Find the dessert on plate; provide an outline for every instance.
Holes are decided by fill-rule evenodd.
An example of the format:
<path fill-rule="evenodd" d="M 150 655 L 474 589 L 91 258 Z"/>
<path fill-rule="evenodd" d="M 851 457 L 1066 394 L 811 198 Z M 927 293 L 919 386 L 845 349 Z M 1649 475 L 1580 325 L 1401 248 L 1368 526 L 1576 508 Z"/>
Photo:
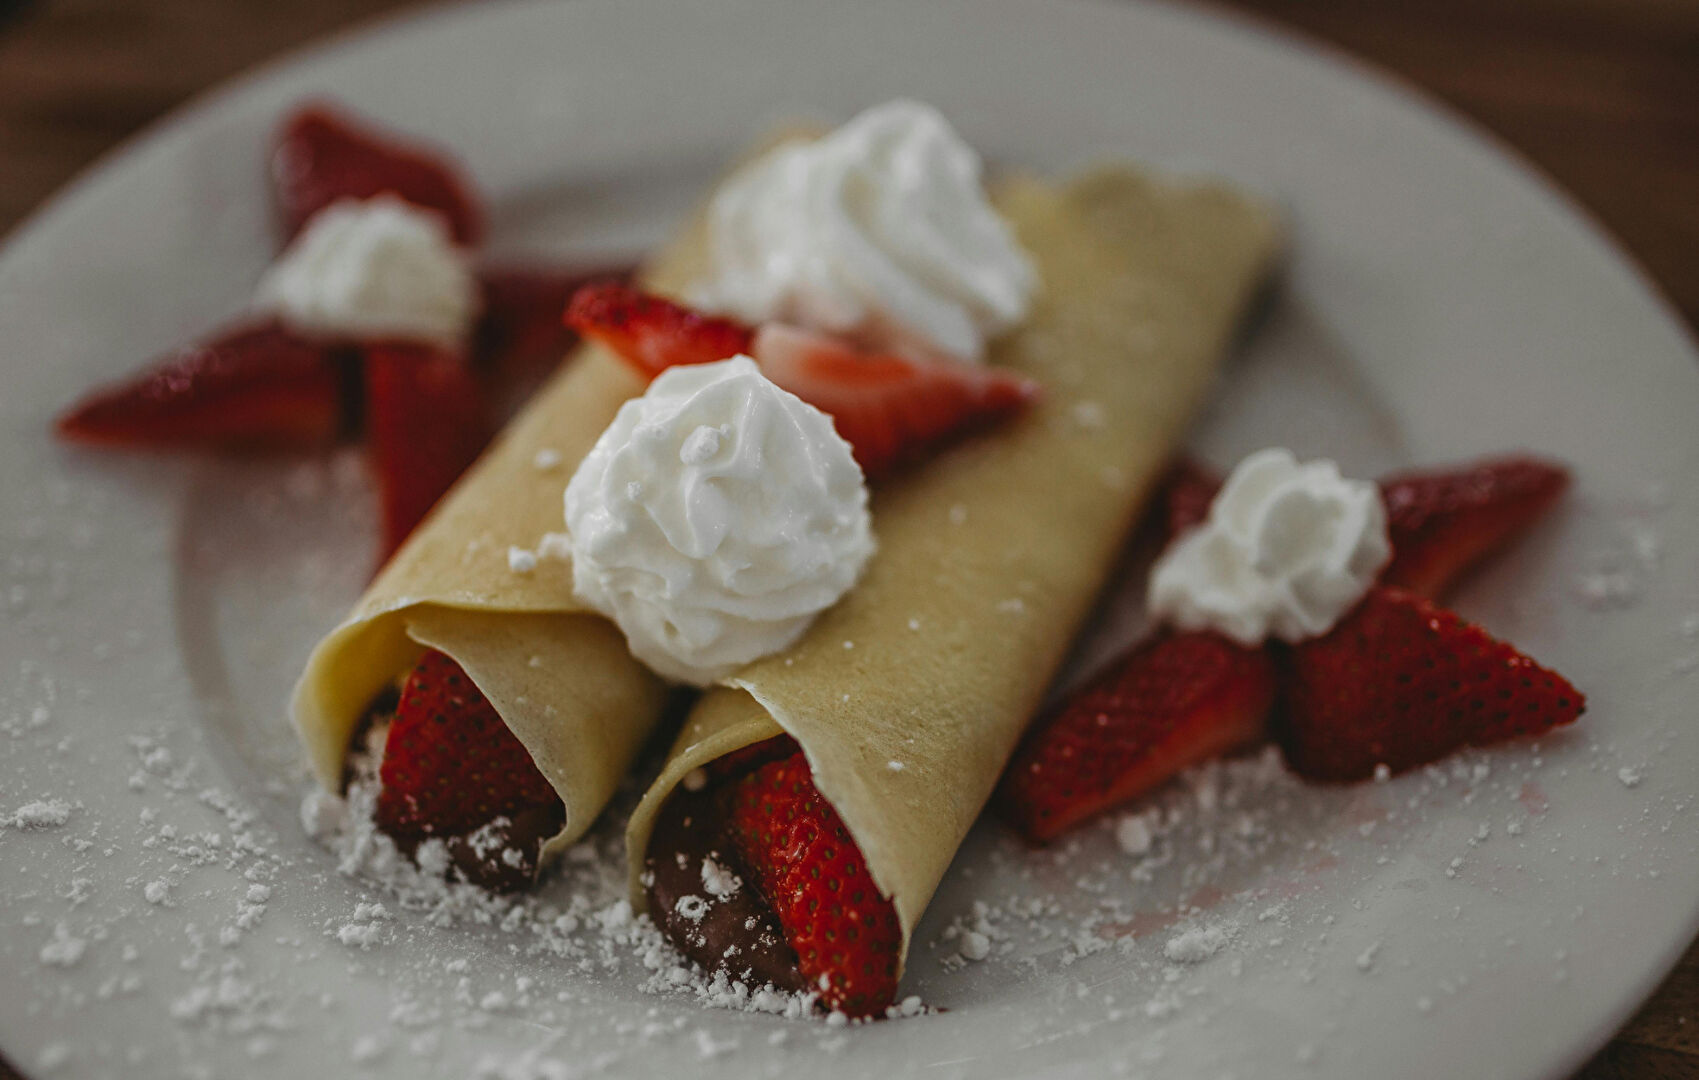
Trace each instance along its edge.
<path fill-rule="evenodd" d="M 1295 773 L 1319 784 L 1362 781 L 1575 721 L 1585 697 L 1561 677 L 1439 605 L 1462 575 L 1533 526 L 1567 490 L 1565 467 L 1523 455 L 1364 482 L 1276 447 L 1247 456 L 1224 478 L 1176 452 L 1281 248 L 1281 226 L 1266 204 L 1227 187 L 1111 164 L 1058 183 L 1011 175 L 986 184 L 978 156 L 931 106 L 893 100 L 825 133 L 790 134 L 744 162 L 636 279 L 482 274 L 467 254 L 484 216 L 468 184 L 441 161 L 310 108 L 286 125 L 274 176 L 291 245 L 259 290 L 261 318 L 79 407 L 60 422 L 67 438 L 122 445 L 315 446 L 362 426 L 385 486 L 387 539 L 399 546 L 346 619 L 312 650 L 291 709 L 319 782 L 341 791 L 365 736 L 376 775 L 375 823 L 425 869 L 499 889 L 522 889 L 588 829 L 670 715 L 683 721 L 626 828 L 631 899 L 687 958 L 750 988 L 770 986 L 849 1018 L 884 1016 L 895 1001 L 912 933 L 963 839 L 987 803 L 1039 845 L 1205 759 L 1273 740 Z M 1149 573 L 1150 635 L 1050 707 L 1045 695 L 1151 498 L 1166 545 Z M 576 337 L 585 341 L 467 472 L 498 388 L 517 394 Z"/>

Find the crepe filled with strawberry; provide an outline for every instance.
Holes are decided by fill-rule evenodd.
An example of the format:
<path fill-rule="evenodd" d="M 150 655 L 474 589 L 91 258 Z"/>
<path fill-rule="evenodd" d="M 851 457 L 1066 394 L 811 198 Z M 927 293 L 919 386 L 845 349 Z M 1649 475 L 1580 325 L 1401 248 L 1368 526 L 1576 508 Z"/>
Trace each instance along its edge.
<path fill-rule="evenodd" d="M 573 307 L 580 331 L 613 346 L 675 387 L 733 377 L 704 355 L 735 346 L 768 384 L 827 413 L 870 486 L 868 543 L 845 542 L 827 554 L 862 562 L 849 587 L 769 652 L 752 660 L 714 651 L 741 633 L 696 636 L 698 610 L 676 610 L 645 594 L 613 546 L 594 545 L 605 518 L 624 523 L 627 495 L 656 514 L 651 478 L 617 456 L 597 477 L 572 543 L 592 546 L 591 569 L 638 655 L 706 687 L 627 831 L 635 897 L 689 957 L 745 981 L 814 993 L 823 1007 L 855 1016 L 879 1016 L 894 999 L 911 933 L 1114 563 L 1126 532 L 1211 384 L 1239 317 L 1276 255 L 1279 231 L 1266 209 L 1218 185 L 1177 183 L 1118 167 L 1058 185 L 1015 179 L 980 192 L 978 163 L 931 109 L 900 102 L 873 110 L 819 142 L 790 142 L 742 171 L 712 205 L 682 305 L 621 293 L 580 294 Z M 723 464 L 753 481 L 761 472 L 735 460 L 740 428 L 708 413 L 673 446 L 705 474 Z M 850 501 L 809 505 L 818 521 L 855 517 Z M 621 442 L 633 461 L 648 453 L 639 424 Z M 736 628 L 749 614 L 722 603 L 715 625 Z M 846 229 L 861 241 L 846 252 L 831 239 Z M 681 546 L 701 534 L 676 529 Z"/>

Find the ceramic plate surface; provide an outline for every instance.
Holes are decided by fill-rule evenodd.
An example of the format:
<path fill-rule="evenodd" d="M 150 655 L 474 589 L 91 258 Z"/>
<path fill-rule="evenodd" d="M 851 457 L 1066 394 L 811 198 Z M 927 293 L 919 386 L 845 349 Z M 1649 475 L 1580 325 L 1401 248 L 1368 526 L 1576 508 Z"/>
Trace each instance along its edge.
<path fill-rule="evenodd" d="M 1555 192 L 1464 127 L 1374 76 L 1273 33 L 1190 8 L 1000 0 L 971 3 L 595 2 L 474 4 L 430 12 L 299 55 L 187 110 L 96 169 L 12 237 L 0 258 L 0 971 L 0 1048 L 27 1073 L 73 1077 L 749 1075 L 836 1077 L 1536 1077 L 1565 1075 L 1620 1024 L 1694 934 L 1699 880 L 1691 804 L 1699 756 L 1691 699 L 1699 685 L 1699 498 L 1699 364 L 1678 322 L 1622 257 Z M 907 990 L 947 1012 L 846 1030 L 703 1007 L 687 995 L 644 992 L 652 973 L 616 937 L 617 813 L 590 851 L 508 924 L 438 926 L 370 883 L 344 876 L 298 820 L 306 781 L 282 709 L 308 647 L 356 595 L 373 558 L 373 512 L 357 457 L 276 465 L 69 452 L 48 440 L 48 420 L 70 398 L 238 312 L 272 250 L 260 162 L 267 130 L 294 100 L 324 93 L 459 150 L 493 199 L 497 249 L 590 257 L 638 252 L 666 233 L 729 157 L 772 119 L 840 116 L 898 94 L 936 102 L 995 164 L 1057 173 L 1111 155 L 1224 175 L 1272 196 L 1289 212 L 1294 244 L 1282 282 L 1195 439 L 1218 464 L 1271 442 L 1337 458 L 1358 475 L 1525 446 L 1575 463 L 1576 493 L 1535 536 L 1472 583 L 1455 606 L 1573 678 L 1592 704 L 1575 732 L 1352 790 L 1307 789 L 1252 761 L 1202 773 L 1165 791 L 1136 822 L 1087 830 L 1058 851 L 1032 855 L 984 824 L 972 835 L 918 933 Z M 988 937 L 988 959 L 960 959 L 963 928 Z M 1122 598 L 1096 651 L 1125 635 Z"/>

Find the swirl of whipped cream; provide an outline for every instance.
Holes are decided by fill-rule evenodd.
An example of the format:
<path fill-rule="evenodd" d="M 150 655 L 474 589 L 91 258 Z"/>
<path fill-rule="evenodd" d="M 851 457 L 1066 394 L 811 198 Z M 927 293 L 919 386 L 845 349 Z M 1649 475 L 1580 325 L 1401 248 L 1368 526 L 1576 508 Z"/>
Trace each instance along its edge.
<path fill-rule="evenodd" d="M 385 195 L 366 200 L 341 200 L 316 213 L 265 275 L 257 289 L 257 307 L 276 313 L 288 325 L 308 333 L 362 338 L 391 337 L 453 345 L 464 341 L 480 304 L 479 289 L 470 261 L 453 243 L 446 223 L 435 213 L 418 209 L 398 198 Z"/>
<path fill-rule="evenodd" d="M 1213 502 L 1205 522 L 1170 546 L 1151 571 L 1148 604 L 1151 613 L 1184 630 L 1213 629 L 1250 647 L 1272 635 L 1293 643 L 1325 633 L 1364 596 L 1392 554 L 1382 497 L 1374 483 L 1343 478 L 1334 462 L 1326 459 L 1300 464 L 1288 449 L 1266 449 L 1241 460 Z"/>
<path fill-rule="evenodd" d="M 1037 278 L 1033 266 L 981 188 L 981 160 L 933 107 L 902 99 L 869 109 L 819 140 L 784 143 L 734 176 L 716 195 L 708 218 L 712 277 L 697 288 L 696 302 L 752 322 L 781 321 L 853 338 L 868 347 L 979 360 L 987 340 L 1025 318 Z"/>
<path fill-rule="evenodd" d="M 832 605 L 854 584 L 874 549 L 867 490 L 860 469 L 827 415 L 767 380 L 746 355 L 723 361 L 669 369 L 656 378 L 644 395 L 626 403 L 581 464 L 564 493 L 576 593 L 619 625 L 634 656 L 668 679 L 701 686 L 794 642 L 819 612 Z"/>

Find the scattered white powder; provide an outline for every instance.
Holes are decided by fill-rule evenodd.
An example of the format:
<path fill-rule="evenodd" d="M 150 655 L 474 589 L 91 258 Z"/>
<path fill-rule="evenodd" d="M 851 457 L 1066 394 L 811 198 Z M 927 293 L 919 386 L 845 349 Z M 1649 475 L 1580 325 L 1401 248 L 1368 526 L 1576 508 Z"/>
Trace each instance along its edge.
<path fill-rule="evenodd" d="M 1226 947 L 1231 938 L 1230 928 L 1220 925 L 1208 925 L 1190 928 L 1170 937 L 1163 949 L 1167 959 L 1176 963 L 1195 964 L 1210 959 Z"/>
<path fill-rule="evenodd" d="M 887 769 L 894 772 L 902 771 L 906 767 L 903 762 L 896 760 L 891 760 L 887 762 Z"/>
<path fill-rule="evenodd" d="M 343 828 L 346 820 L 346 807 L 342 799 L 315 786 L 304 796 L 300 808 L 300 819 L 304 830 L 309 837 L 316 840 L 323 840 Z"/>
<path fill-rule="evenodd" d="M 534 571 L 538 563 L 538 557 L 535 552 L 510 545 L 507 552 L 507 560 L 509 568 L 513 573 L 526 574 Z"/>
<path fill-rule="evenodd" d="M 42 1048 L 36 1059 L 36 1068 L 43 1073 L 49 1073 L 60 1069 L 70 1060 L 71 1054 L 70 1048 L 62 1042 L 53 1042 Z"/>
<path fill-rule="evenodd" d="M 1629 788 L 1637 787 L 1642 781 L 1642 773 L 1638 768 L 1630 766 L 1623 766 L 1617 772 L 1617 777 L 1620 783 Z"/>
<path fill-rule="evenodd" d="M 338 928 L 336 934 L 337 941 L 346 946 L 368 949 L 380 942 L 382 930 L 373 924 L 347 923 Z"/>
<path fill-rule="evenodd" d="M 741 887 L 742 881 L 736 874 L 720 865 L 711 855 L 703 859 L 701 867 L 701 877 L 705 890 L 714 898 L 724 898 L 735 894 Z"/>
<path fill-rule="evenodd" d="M 0 824 L 8 824 L 17 829 L 44 829 L 61 827 L 68 823 L 72 810 L 71 804 L 62 799 L 50 798 L 27 803 L 19 807 L 6 819 L 0 819 Z"/>
<path fill-rule="evenodd" d="M 549 448 L 541 448 L 534 455 L 533 464 L 538 471 L 550 471 L 559 467 L 563 461 L 563 457 L 559 450 Z"/>
<path fill-rule="evenodd" d="M 699 922 L 708 912 L 708 902 L 699 896 L 688 895 L 678 899 L 674 910 L 682 917 L 692 922 Z"/>
<path fill-rule="evenodd" d="M 350 1053 L 350 1060 L 356 1064 L 368 1064 L 374 1062 L 384 1055 L 388 1048 L 386 1041 L 378 1035 L 366 1034 L 357 1038 L 353 1044 Z"/>
<path fill-rule="evenodd" d="M 538 558 L 561 559 L 570 559 L 572 548 L 570 534 L 563 532 L 548 532 L 543 535 L 536 550 Z"/>
<path fill-rule="evenodd" d="M 972 930 L 962 933 L 959 948 L 960 955 L 967 960 L 976 962 L 982 961 L 990 955 L 991 947 L 990 939 L 984 934 Z"/>
<path fill-rule="evenodd" d="M 44 965 L 69 968 L 76 965 L 83 957 L 87 944 L 84 939 L 73 936 L 64 922 L 55 923 L 52 937 L 39 951 L 39 962 Z"/>
<path fill-rule="evenodd" d="M 1124 814 L 1116 824 L 1116 840 L 1122 852 L 1131 856 L 1140 856 L 1148 853 L 1154 841 L 1150 813 Z"/>
<path fill-rule="evenodd" d="M 161 878 L 145 884 L 143 891 L 144 897 L 149 904 L 158 905 L 166 905 L 169 901 L 169 883 Z"/>
<path fill-rule="evenodd" d="M 699 1029 L 693 1032 L 699 1058 L 706 1060 L 716 1058 L 735 1051 L 739 1045 L 738 1040 L 716 1040 L 707 1029 Z"/>

